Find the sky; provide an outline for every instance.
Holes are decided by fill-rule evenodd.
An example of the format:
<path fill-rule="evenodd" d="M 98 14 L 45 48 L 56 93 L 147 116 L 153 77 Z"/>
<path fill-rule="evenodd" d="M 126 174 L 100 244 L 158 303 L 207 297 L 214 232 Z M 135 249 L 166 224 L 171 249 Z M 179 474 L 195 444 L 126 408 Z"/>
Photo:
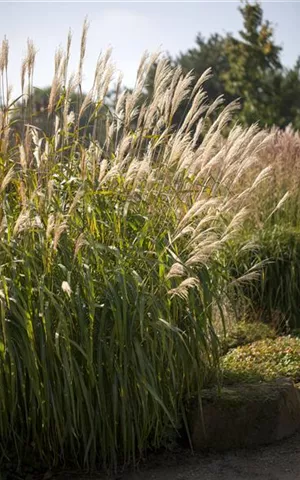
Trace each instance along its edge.
<path fill-rule="evenodd" d="M 84 89 L 91 87 L 95 65 L 100 52 L 111 46 L 113 50 L 113 59 L 118 69 L 124 73 L 124 84 L 131 87 L 134 83 L 135 75 L 141 56 L 145 50 L 154 51 L 158 49 L 169 52 L 173 56 L 194 46 L 197 33 L 201 33 L 205 38 L 214 33 L 224 34 L 228 31 L 236 35 L 242 26 L 242 18 L 238 9 L 239 1 L 226 1 L 172 2 L 168 1 L 129 2 L 124 0 L 117 2 L 73 2 L 41 1 L 37 2 L 13 1 L 1 2 L 0 38 L 6 36 L 10 43 L 9 64 L 9 83 L 13 85 L 15 95 L 20 92 L 20 71 L 21 63 L 26 51 L 27 37 L 33 40 L 38 51 L 34 77 L 34 85 L 41 88 L 50 84 L 53 78 L 55 49 L 60 45 L 65 46 L 69 27 L 73 35 L 73 43 L 71 53 L 71 70 L 77 68 L 81 33 L 83 21 L 86 15 L 90 24 L 87 45 L 87 53 L 84 68 Z M 291 67 L 300 53 L 300 1 L 262 1 L 264 16 L 275 26 L 275 42 L 283 47 L 282 58 L 284 65 Z"/>

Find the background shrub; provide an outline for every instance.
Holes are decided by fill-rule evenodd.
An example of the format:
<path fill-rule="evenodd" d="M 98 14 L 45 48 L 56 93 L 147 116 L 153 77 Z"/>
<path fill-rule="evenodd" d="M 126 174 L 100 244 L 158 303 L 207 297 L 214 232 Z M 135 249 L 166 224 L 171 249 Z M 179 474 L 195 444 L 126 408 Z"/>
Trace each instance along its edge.
<path fill-rule="evenodd" d="M 248 299 L 248 303 L 246 303 L 247 317 L 272 324 L 275 329 L 282 332 L 288 332 L 300 325 L 299 309 L 300 281 L 300 235 L 298 231 L 281 225 L 277 225 L 272 228 L 266 228 L 254 237 L 252 249 L 245 251 L 240 250 L 239 254 L 234 257 L 235 265 L 232 271 L 233 275 L 239 277 L 259 264 L 262 266 L 252 280 L 243 286 L 243 293 Z"/>
<path fill-rule="evenodd" d="M 268 183 L 271 189 L 265 189 L 263 185 L 256 192 L 252 199 L 251 215 L 245 224 L 241 235 L 227 246 L 224 262 L 231 264 L 231 272 L 234 277 L 242 279 L 247 271 L 249 280 L 249 271 L 253 274 L 252 279 L 242 286 L 239 281 L 240 290 L 236 292 L 236 304 L 239 318 L 243 317 L 245 310 L 249 319 L 253 318 L 271 323 L 278 331 L 287 332 L 299 327 L 299 311 L 300 277 L 299 263 L 300 248 L 299 197 L 300 186 L 299 181 L 300 149 L 299 134 L 289 128 L 284 131 L 273 129 L 273 141 L 262 147 L 258 155 L 258 163 L 247 173 L 251 176 L 256 174 L 258 169 L 263 167 L 270 168 Z M 238 301 L 241 291 L 243 302 Z M 245 186 L 245 177 L 240 188 Z"/>
<path fill-rule="evenodd" d="M 250 344 L 256 341 L 265 339 L 270 338 L 275 338 L 276 332 L 268 325 L 264 323 L 256 321 L 249 321 L 241 320 L 243 321 L 234 322 L 228 329 L 225 335 L 221 335 L 221 339 L 223 351 L 226 352 L 231 349 L 236 347 L 245 345 Z"/>

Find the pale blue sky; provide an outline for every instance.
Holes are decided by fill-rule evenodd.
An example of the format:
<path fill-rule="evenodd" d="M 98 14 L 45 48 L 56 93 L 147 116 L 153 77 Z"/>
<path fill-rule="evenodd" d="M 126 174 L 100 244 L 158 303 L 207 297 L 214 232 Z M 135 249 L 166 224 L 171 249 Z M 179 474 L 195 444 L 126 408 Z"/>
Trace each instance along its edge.
<path fill-rule="evenodd" d="M 9 79 L 14 86 L 14 94 L 19 92 L 19 76 L 21 62 L 26 49 L 26 41 L 28 37 L 33 40 L 38 50 L 34 84 L 39 87 L 50 85 L 53 74 L 53 59 L 56 47 L 65 44 L 69 26 L 73 33 L 72 68 L 77 68 L 80 37 L 83 20 L 87 14 L 90 24 L 87 47 L 87 54 L 84 71 L 85 81 L 84 85 L 87 89 L 92 82 L 94 67 L 99 53 L 109 46 L 113 46 L 113 56 L 118 68 L 124 72 L 124 82 L 128 85 L 133 85 L 136 69 L 142 54 L 146 49 L 152 51 L 160 48 L 174 55 L 193 46 L 196 35 L 199 31 L 205 36 L 217 32 L 221 34 L 227 32 L 237 33 L 242 26 L 242 18 L 238 10 L 239 2 L 217 1 L 193 2 L 124 2 L 1 2 L 1 13 L 0 24 L 2 37 L 6 35 L 10 43 Z M 292 66 L 300 53 L 300 2 L 283 1 L 279 2 L 262 2 L 265 17 L 275 25 L 275 41 L 283 46 L 282 60 L 285 65 Z"/>

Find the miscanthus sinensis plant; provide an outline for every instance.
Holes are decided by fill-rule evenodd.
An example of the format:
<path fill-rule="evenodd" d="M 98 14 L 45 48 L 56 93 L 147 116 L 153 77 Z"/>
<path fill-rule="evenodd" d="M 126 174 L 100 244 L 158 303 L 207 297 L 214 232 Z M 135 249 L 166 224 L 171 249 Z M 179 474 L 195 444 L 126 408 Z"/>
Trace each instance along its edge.
<path fill-rule="evenodd" d="M 221 313 L 232 279 L 225 263 L 220 260 L 223 246 L 233 241 L 247 214 L 247 201 L 268 172 L 262 171 L 241 190 L 241 180 L 257 160 L 257 153 L 271 138 L 269 134 L 254 127 L 246 129 L 234 125 L 225 139 L 223 133 L 236 108 L 235 104 L 228 105 L 216 116 L 221 98 L 209 104 L 203 86 L 210 73 L 206 71 L 193 87 L 192 74 L 184 75 L 157 54 L 142 57 L 133 91 L 124 90 L 118 81 L 114 102 L 106 103 L 114 72 L 109 51 L 99 57 L 91 90 L 85 95 L 80 95 L 87 27 L 85 22 L 82 38 L 79 66 L 76 76 L 67 74 L 71 39 L 69 35 L 66 51 L 58 50 L 55 59 L 55 71 L 47 108 L 47 121 L 53 124 L 52 134 L 46 134 L 30 122 L 30 103 L 32 99 L 35 49 L 31 42 L 21 71 L 22 103 L 11 100 L 7 78 L 8 42 L 1 44 L 0 79 L 2 103 L 0 115 L 0 378 L 0 441 L 2 458 L 17 457 L 19 461 L 31 455 L 43 460 L 47 465 L 73 461 L 84 467 L 135 462 L 146 449 L 163 445 L 170 431 L 185 423 L 185 401 L 191 396 L 200 396 L 202 385 L 218 371 L 219 348 L 213 325 L 213 313 L 216 305 Z M 143 95 L 148 73 L 155 61 L 157 65 L 153 96 L 145 102 Z M 172 119 L 181 102 L 188 99 L 187 117 L 175 129 Z M 89 131 L 79 123 L 85 110 L 92 107 Z M 75 91 L 80 101 L 73 110 L 69 100 Z M 19 130 L 15 129 L 16 108 L 23 121 Z"/>
<path fill-rule="evenodd" d="M 257 280 L 245 285 L 244 292 L 250 302 L 249 319 L 256 317 L 272 323 L 279 330 L 289 331 L 299 327 L 300 261 L 300 196 L 300 177 L 299 173 L 300 157 L 300 137 L 298 132 L 289 127 L 284 130 L 274 127 L 271 132 L 274 136 L 272 142 L 268 142 L 258 154 L 259 161 L 252 169 L 252 175 L 257 175 L 260 168 L 269 168 L 267 189 L 263 183 L 253 192 L 252 201 L 248 203 L 251 211 L 248 222 L 244 226 L 242 239 L 235 243 L 236 252 L 234 256 L 235 273 L 238 277 L 254 265 L 258 263 L 262 264 L 263 268 Z M 241 243 L 253 244 L 251 249 L 240 249 Z M 248 181 L 247 177 L 243 182 L 243 189 Z"/>

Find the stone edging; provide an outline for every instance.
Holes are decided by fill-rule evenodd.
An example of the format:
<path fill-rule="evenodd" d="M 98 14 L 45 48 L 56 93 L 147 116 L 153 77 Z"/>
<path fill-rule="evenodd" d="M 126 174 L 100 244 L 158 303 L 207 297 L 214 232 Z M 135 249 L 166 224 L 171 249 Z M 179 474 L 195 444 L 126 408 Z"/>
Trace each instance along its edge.
<path fill-rule="evenodd" d="M 193 446 L 196 451 L 211 449 L 218 451 L 267 444 L 274 442 L 291 435 L 300 429 L 300 392 L 291 380 L 286 378 L 281 378 L 274 381 L 255 384 L 241 384 L 224 387 L 219 391 L 216 389 L 204 390 L 202 396 L 202 408 L 191 404 L 188 416 L 188 420 Z"/>

